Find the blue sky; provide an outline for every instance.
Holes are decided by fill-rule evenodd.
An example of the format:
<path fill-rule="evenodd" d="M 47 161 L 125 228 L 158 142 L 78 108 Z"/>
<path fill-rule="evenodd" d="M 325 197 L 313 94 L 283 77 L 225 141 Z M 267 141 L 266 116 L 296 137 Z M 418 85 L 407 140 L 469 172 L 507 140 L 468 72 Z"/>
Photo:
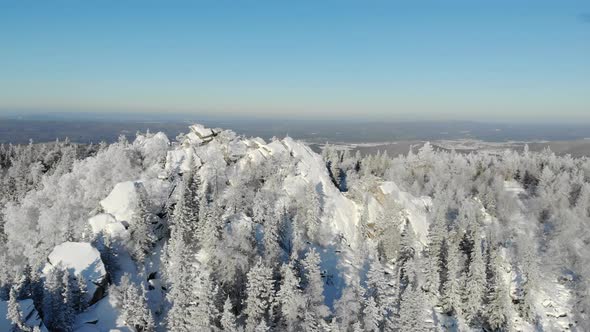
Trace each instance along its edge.
<path fill-rule="evenodd" d="M 143 112 L 189 112 L 194 114 L 275 116 L 314 118 L 341 118 L 377 120 L 467 120 L 498 121 L 528 120 L 541 121 L 590 121 L 590 1 L 201 1 L 0 1 L 0 113 L 12 111 Z"/>

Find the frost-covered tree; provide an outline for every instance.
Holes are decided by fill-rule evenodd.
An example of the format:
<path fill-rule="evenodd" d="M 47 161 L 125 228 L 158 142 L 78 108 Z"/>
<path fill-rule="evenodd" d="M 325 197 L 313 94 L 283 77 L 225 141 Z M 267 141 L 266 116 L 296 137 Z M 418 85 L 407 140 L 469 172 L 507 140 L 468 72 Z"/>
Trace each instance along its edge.
<path fill-rule="evenodd" d="M 502 264 L 502 259 L 495 248 L 492 252 L 492 257 L 491 259 L 493 271 L 492 282 L 489 286 L 488 294 L 487 319 L 489 326 L 494 330 L 500 330 L 506 327 L 511 317 L 511 304 L 508 285 L 504 279 L 504 274 Z"/>
<path fill-rule="evenodd" d="M 295 331 L 299 330 L 300 322 L 306 303 L 300 285 L 300 281 L 295 272 L 292 263 L 290 264 L 284 264 L 281 268 L 281 282 L 280 287 L 277 293 L 277 300 L 280 306 L 280 314 L 288 331 Z"/>
<path fill-rule="evenodd" d="M 362 321 L 362 316 L 363 290 L 358 277 L 354 277 L 348 282 L 343 290 L 341 295 L 334 305 L 335 315 L 334 319 L 338 322 L 340 329 L 347 330 L 356 322 Z"/>
<path fill-rule="evenodd" d="M 329 308 L 325 305 L 324 290 L 324 282 L 322 278 L 322 274 L 320 269 L 321 257 L 313 247 L 306 255 L 302 263 L 305 272 L 304 275 L 304 292 L 307 302 L 306 307 L 306 311 L 313 313 L 318 319 L 322 319 L 328 316 L 330 312 Z"/>
<path fill-rule="evenodd" d="M 522 297 L 520 307 L 520 312 L 524 320 L 531 322 L 535 319 L 535 309 L 534 307 L 535 295 L 538 285 L 538 277 L 539 271 L 532 247 L 523 244 L 524 250 L 522 257 L 522 271 L 524 280 L 522 286 Z"/>
<path fill-rule="evenodd" d="M 236 322 L 236 318 L 233 312 L 232 311 L 232 306 L 231 301 L 229 297 L 227 297 L 224 303 L 222 315 L 220 321 L 221 326 L 223 330 L 223 331 L 230 332 L 238 332 L 238 327 Z"/>
<path fill-rule="evenodd" d="M 444 311 L 449 314 L 459 314 L 461 311 L 461 306 L 462 302 L 461 297 L 461 287 L 460 276 L 461 270 L 459 265 L 460 261 L 458 244 L 453 241 L 449 241 L 447 247 L 447 254 L 448 258 L 447 263 L 447 270 L 445 283 L 443 283 L 441 304 Z"/>
<path fill-rule="evenodd" d="M 270 329 L 267 324 L 265 319 L 263 318 L 262 318 L 255 328 L 254 331 L 255 332 L 269 332 L 270 330 Z"/>
<path fill-rule="evenodd" d="M 148 199 L 145 190 L 142 185 L 137 187 L 136 190 L 138 194 L 138 200 L 135 212 L 129 226 L 130 240 L 130 247 L 132 255 L 137 262 L 142 263 L 157 239 L 152 226 L 152 221 L 155 216 L 150 213 Z"/>
<path fill-rule="evenodd" d="M 446 200 L 437 197 L 435 202 L 436 210 L 431 214 L 433 215 L 431 224 L 428 233 L 428 239 L 425 286 L 426 290 L 435 296 L 439 296 L 441 279 L 443 257 L 443 247 L 445 238 L 448 234 L 446 227 L 446 217 L 447 211 Z"/>
<path fill-rule="evenodd" d="M 78 289 L 78 284 L 76 280 L 68 272 L 64 272 L 62 281 L 63 287 L 63 294 L 62 292 L 63 303 L 61 306 L 62 315 L 63 319 L 63 323 L 66 328 L 64 331 L 71 331 L 75 320 L 76 308 L 79 307 L 80 299 L 80 293 Z"/>
<path fill-rule="evenodd" d="M 279 232 L 280 224 L 280 215 L 275 215 L 277 214 L 273 213 L 269 217 L 265 219 L 264 228 L 264 249 L 265 259 L 268 265 L 272 266 L 278 264 L 282 251 L 280 244 L 280 236 Z"/>
<path fill-rule="evenodd" d="M 170 277 L 171 288 L 167 296 L 171 304 L 167 317 L 167 328 L 172 331 L 192 331 L 196 323 L 197 312 L 196 283 L 199 277 L 199 268 L 191 248 L 182 244 L 182 240 L 178 239 L 179 247 L 174 254 L 179 256 L 173 260 L 172 273 Z"/>
<path fill-rule="evenodd" d="M 395 288 L 390 285 L 387 280 L 385 271 L 382 264 L 377 260 L 373 260 L 370 264 L 367 272 L 366 287 L 366 292 L 365 296 L 369 302 L 372 298 L 377 310 L 376 314 L 379 326 L 382 326 L 385 318 L 391 314 L 395 297 Z"/>
<path fill-rule="evenodd" d="M 321 207 L 318 193 L 317 192 L 312 183 L 307 183 L 305 187 L 305 194 L 304 198 L 301 203 L 299 215 L 303 221 L 306 229 L 307 237 L 311 239 L 317 239 L 320 223 L 321 211 Z"/>
<path fill-rule="evenodd" d="M 201 184 L 199 175 L 196 170 L 194 170 L 185 175 L 184 179 L 183 179 L 179 197 L 175 207 L 172 225 L 172 232 L 175 232 L 181 235 L 186 244 L 195 246 L 197 244 L 195 240 L 199 231 L 199 189 Z"/>
<path fill-rule="evenodd" d="M 121 307 L 121 316 L 126 325 L 138 332 L 152 332 L 155 328 L 155 323 L 152 313 L 148 308 L 145 290 L 142 286 L 138 285 L 130 279 L 129 275 L 124 275 L 118 287 L 119 299 Z"/>
<path fill-rule="evenodd" d="M 415 265 L 412 261 L 408 266 L 407 274 L 408 272 L 409 282 L 401 297 L 400 302 L 398 316 L 396 320 L 395 325 L 399 331 L 427 331 L 427 326 L 425 322 L 426 316 L 424 309 L 424 305 L 428 302 L 424 293 L 417 282 Z"/>
<path fill-rule="evenodd" d="M 64 320 L 62 315 L 63 293 L 63 270 L 59 267 L 55 267 L 47 273 L 44 286 L 43 301 L 43 307 L 44 321 L 46 326 L 51 329 L 60 329 L 65 327 Z"/>
<path fill-rule="evenodd" d="M 20 306 L 17 300 L 17 291 L 13 286 L 10 290 L 9 299 L 7 306 L 7 314 L 6 318 L 12 322 L 12 331 L 18 332 L 22 331 L 26 331 L 27 327 L 25 325 Z"/>
<path fill-rule="evenodd" d="M 378 307 L 373 297 L 369 297 L 366 301 L 365 299 L 364 307 L 362 311 L 363 317 L 363 324 L 366 331 L 376 332 L 380 331 L 380 329 L 383 319 L 383 313 Z"/>
<path fill-rule="evenodd" d="M 465 284 L 463 300 L 463 311 L 465 318 L 468 323 L 473 322 L 481 313 L 483 301 L 486 293 L 486 274 L 485 263 L 482 250 L 481 239 L 478 233 L 475 233 L 473 240 L 474 241 L 471 253 L 471 260 Z"/>
<path fill-rule="evenodd" d="M 274 281 L 272 275 L 272 269 L 259 260 L 255 266 L 248 272 L 247 279 L 247 291 L 246 306 L 243 313 L 247 316 L 246 321 L 246 331 L 254 331 L 261 320 L 268 318 L 269 311 L 274 304 L 275 293 L 274 286 Z"/>

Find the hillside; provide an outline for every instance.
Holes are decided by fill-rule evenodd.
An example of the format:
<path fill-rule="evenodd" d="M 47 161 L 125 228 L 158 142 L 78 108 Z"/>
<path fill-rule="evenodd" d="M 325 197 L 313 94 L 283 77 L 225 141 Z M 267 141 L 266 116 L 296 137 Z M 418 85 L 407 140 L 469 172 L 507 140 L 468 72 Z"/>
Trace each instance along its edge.
<path fill-rule="evenodd" d="M 590 231 L 590 159 L 556 155 L 551 152 L 505 151 L 495 154 L 460 154 L 424 145 L 418 152 L 391 158 L 385 153 L 363 156 L 326 145 L 321 154 L 289 137 L 268 140 L 241 136 L 232 131 L 195 124 L 173 141 L 163 133 L 138 133 L 132 143 L 122 136 L 117 143 L 84 146 L 63 142 L 48 145 L 0 146 L 0 242 L 1 330 L 98 331 L 433 331 L 445 330 L 553 331 L 589 329 Z"/>

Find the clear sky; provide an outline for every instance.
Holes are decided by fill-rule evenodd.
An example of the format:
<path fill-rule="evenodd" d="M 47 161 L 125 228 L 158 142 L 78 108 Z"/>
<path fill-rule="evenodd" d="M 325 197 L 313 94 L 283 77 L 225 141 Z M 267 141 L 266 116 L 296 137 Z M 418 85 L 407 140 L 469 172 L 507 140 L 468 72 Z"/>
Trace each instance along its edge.
<path fill-rule="evenodd" d="M 371 120 L 391 119 L 478 120 L 590 121 L 590 1 L 473 1 L 246 1 L 123 1 L 0 1 L 0 113 L 12 111 L 52 111 L 191 112 L 196 114 L 359 118 Z"/>

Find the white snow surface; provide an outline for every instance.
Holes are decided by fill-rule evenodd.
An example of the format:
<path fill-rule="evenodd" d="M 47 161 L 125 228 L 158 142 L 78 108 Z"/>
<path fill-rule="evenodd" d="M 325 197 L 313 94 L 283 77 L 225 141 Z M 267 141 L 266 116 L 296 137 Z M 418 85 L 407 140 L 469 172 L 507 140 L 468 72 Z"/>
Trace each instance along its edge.
<path fill-rule="evenodd" d="M 90 307 L 84 312 L 77 316 L 74 326 L 75 327 L 74 331 L 79 332 L 94 332 L 98 331 L 103 332 L 115 331 L 128 332 L 132 332 L 132 330 L 126 326 L 121 318 L 117 303 L 114 297 L 110 295 L 108 295 Z"/>
<path fill-rule="evenodd" d="M 151 202 L 151 204 L 157 208 L 161 208 L 164 206 L 170 190 L 170 183 L 159 179 L 147 179 L 145 180 L 131 181 L 121 182 L 116 184 L 110 194 L 99 203 L 105 212 L 111 214 L 118 222 L 131 222 L 136 209 L 139 197 L 139 193 L 144 190 L 147 197 Z M 155 213 L 158 211 L 150 211 Z"/>
<path fill-rule="evenodd" d="M 141 184 L 139 181 L 127 181 L 125 182 L 117 183 L 109 195 L 104 199 L 100 203 L 104 211 L 114 216 L 119 221 L 131 221 L 137 204 L 138 195 L 137 192 Z"/>
<path fill-rule="evenodd" d="M 90 224 L 93 234 L 97 234 L 103 231 L 104 231 L 108 224 L 115 223 L 117 222 L 114 216 L 108 213 L 102 213 L 89 218 L 88 223 Z"/>
<path fill-rule="evenodd" d="M 212 136 L 214 133 L 212 129 L 204 127 L 203 125 L 199 124 L 194 124 L 190 126 L 190 130 L 201 138 L 206 138 Z"/>
<path fill-rule="evenodd" d="M 17 302 L 19 306 L 21 314 L 24 319 L 27 326 L 32 328 L 35 326 L 39 326 L 42 332 L 46 332 L 48 331 L 44 324 L 43 324 L 36 308 L 34 307 L 33 300 L 29 299 L 25 299 Z M 12 326 L 12 322 L 7 319 L 8 307 L 8 301 L 0 301 L 0 331 L 11 331 Z"/>
<path fill-rule="evenodd" d="M 335 235 L 343 235 L 353 247 L 357 228 L 358 218 L 358 207 L 353 201 L 349 199 L 334 186 L 329 176 L 322 157 L 311 150 L 308 146 L 301 142 L 295 142 L 290 136 L 282 140 L 282 144 L 295 158 L 300 160 L 297 164 L 297 176 L 285 179 L 285 190 L 292 195 L 296 195 L 303 191 L 306 183 L 311 183 L 314 189 L 320 194 L 320 198 L 323 202 L 322 226 L 324 230 L 330 231 Z M 279 149 L 273 146 L 272 150 Z"/>
<path fill-rule="evenodd" d="M 394 182 L 386 181 L 380 187 L 381 191 L 386 195 L 391 195 L 393 199 L 405 209 L 409 220 L 416 234 L 417 238 L 423 245 L 427 245 L 427 239 L 429 224 L 427 217 L 427 210 L 432 204 L 432 199 L 426 196 L 416 197 L 409 193 L 401 190 Z"/>
<path fill-rule="evenodd" d="M 99 251 L 89 243 L 83 242 L 65 242 L 53 248 L 55 249 L 48 255 L 48 262 L 44 268 L 42 273 L 46 274 L 58 264 L 74 275 L 80 274 L 85 279 L 88 293 L 88 300 L 92 299 L 98 287 L 97 284 L 102 283 L 107 273 L 104 265 L 101 259 Z"/>

